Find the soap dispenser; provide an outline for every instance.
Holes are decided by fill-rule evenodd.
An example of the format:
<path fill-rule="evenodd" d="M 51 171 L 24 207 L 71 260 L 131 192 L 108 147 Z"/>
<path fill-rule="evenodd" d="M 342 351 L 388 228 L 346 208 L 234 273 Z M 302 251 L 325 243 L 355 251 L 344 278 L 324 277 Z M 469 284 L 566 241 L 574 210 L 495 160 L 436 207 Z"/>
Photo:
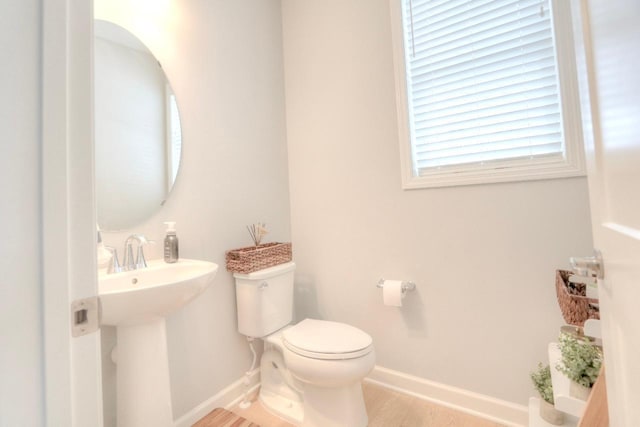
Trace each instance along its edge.
<path fill-rule="evenodd" d="M 178 240 L 175 227 L 175 222 L 164 222 L 167 227 L 166 236 L 164 240 L 164 261 L 167 263 L 174 263 L 178 261 L 179 257 L 179 253 Z"/>

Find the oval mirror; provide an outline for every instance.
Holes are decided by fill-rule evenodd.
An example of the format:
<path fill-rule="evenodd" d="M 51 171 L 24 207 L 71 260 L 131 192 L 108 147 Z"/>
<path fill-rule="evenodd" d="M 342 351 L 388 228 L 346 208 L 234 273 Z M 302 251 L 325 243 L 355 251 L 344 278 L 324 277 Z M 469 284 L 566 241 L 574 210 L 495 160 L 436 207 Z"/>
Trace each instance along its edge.
<path fill-rule="evenodd" d="M 140 40 L 124 28 L 108 21 L 96 20 L 94 46 L 94 80 L 95 166 L 97 218 L 100 229 L 114 231 L 132 228 L 151 217 L 163 205 L 171 190 L 177 174 L 181 155 L 181 129 L 176 100 L 159 62 Z"/>

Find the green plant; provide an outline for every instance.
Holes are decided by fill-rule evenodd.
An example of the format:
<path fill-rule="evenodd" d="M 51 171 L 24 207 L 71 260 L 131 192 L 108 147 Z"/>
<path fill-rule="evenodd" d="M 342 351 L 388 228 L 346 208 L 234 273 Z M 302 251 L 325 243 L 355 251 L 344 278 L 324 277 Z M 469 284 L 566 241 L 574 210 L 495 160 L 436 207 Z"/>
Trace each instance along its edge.
<path fill-rule="evenodd" d="M 602 350 L 585 339 L 579 339 L 569 335 L 561 333 L 559 339 L 559 347 L 562 357 L 556 368 L 571 380 L 587 388 L 591 388 L 595 382 L 599 374 L 602 363 Z"/>
<path fill-rule="evenodd" d="M 540 395 L 542 399 L 549 403 L 553 405 L 554 404 L 553 389 L 550 367 L 549 365 L 543 366 L 541 362 L 538 365 L 538 369 L 530 374 L 531 379 L 536 389 Z"/>

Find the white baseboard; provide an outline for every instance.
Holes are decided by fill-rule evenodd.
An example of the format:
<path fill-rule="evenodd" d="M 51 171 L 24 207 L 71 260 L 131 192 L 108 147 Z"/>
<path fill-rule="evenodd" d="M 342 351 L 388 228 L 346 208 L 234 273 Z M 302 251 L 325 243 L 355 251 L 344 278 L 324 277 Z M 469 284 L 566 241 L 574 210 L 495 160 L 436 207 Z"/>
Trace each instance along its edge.
<path fill-rule="evenodd" d="M 190 427 L 209 413 L 216 408 L 220 407 L 225 408 L 229 408 L 240 402 L 243 398 L 245 390 L 244 382 L 246 377 L 243 377 L 234 382 L 184 415 L 174 422 L 174 427 Z M 250 372 L 249 394 L 255 392 L 260 384 L 260 370 L 257 368 Z"/>
<path fill-rule="evenodd" d="M 372 383 L 407 394 L 447 407 L 485 419 L 512 427 L 522 427 L 528 425 L 528 407 L 477 393 L 435 382 L 382 367 L 376 365 L 371 373 L 363 381 Z"/>
<path fill-rule="evenodd" d="M 511 427 L 522 427 L 528 425 L 528 407 L 477 393 L 435 382 L 375 365 L 373 370 L 363 381 L 369 382 L 443 406 Z M 242 400 L 244 393 L 244 377 L 242 377 L 176 420 L 173 427 L 190 427 L 214 409 L 219 407 L 228 408 L 233 406 Z M 259 369 L 255 369 L 251 372 L 250 381 L 250 393 L 255 392 L 260 384 L 260 374 Z"/>

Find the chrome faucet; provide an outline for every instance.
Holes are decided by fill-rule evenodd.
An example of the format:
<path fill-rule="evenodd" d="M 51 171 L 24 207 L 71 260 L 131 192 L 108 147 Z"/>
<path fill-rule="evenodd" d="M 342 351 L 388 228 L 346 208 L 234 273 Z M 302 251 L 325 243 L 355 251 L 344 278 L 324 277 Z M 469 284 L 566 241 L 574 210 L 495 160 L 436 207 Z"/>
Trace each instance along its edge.
<path fill-rule="evenodd" d="M 146 268 L 147 264 L 144 255 L 143 246 L 151 242 L 144 235 L 138 234 L 132 234 L 126 239 L 124 247 L 123 263 L 122 267 L 124 271 L 136 270 L 137 269 Z M 138 243 L 137 254 L 135 262 L 134 263 L 132 244 L 134 241 Z"/>

